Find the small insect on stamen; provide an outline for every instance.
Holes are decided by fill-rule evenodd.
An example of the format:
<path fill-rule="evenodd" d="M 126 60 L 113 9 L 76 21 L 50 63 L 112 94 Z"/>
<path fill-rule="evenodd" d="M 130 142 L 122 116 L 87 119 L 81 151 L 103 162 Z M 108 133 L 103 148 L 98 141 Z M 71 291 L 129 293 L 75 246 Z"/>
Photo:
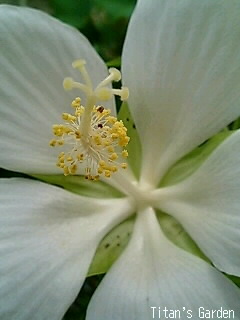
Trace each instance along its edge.
<path fill-rule="evenodd" d="M 99 106 L 97 109 L 98 112 L 101 113 L 104 111 L 104 107 L 103 106 Z"/>
<path fill-rule="evenodd" d="M 63 113 L 62 118 L 65 124 L 53 124 L 53 133 L 56 137 L 50 141 L 49 145 L 53 147 L 65 145 L 71 147 L 70 151 L 60 153 L 56 164 L 63 172 L 65 176 L 85 172 L 85 177 L 87 180 L 96 181 L 102 176 L 108 178 L 120 168 L 127 169 L 127 163 L 122 160 L 128 157 L 128 151 L 122 148 L 126 147 L 130 139 L 127 135 L 127 130 L 122 121 L 118 121 L 116 117 L 110 115 L 111 111 L 103 106 L 95 105 L 97 100 L 107 100 L 111 99 L 113 95 L 118 95 L 123 100 L 127 99 L 129 94 L 127 88 L 117 89 L 112 89 L 105 86 L 114 81 L 119 81 L 121 78 L 121 72 L 114 68 L 109 68 L 109 75 L 94 89 L 89 75 L 85 67 L 86 63 L 84 60 L 78 60 L 73 62 L 72 66 L 80 71 L 85 83 L 76 82 L 71 78 L 65 78 L 63 85 L 66 90 L 70 90 L 74 88 L 80 89 L 86 96 L 86 107 L 81 104 L 81 98 L 77 97 L 72 101 L 71 105 L 74 110 L 74 114 L 67 113 Z"/>

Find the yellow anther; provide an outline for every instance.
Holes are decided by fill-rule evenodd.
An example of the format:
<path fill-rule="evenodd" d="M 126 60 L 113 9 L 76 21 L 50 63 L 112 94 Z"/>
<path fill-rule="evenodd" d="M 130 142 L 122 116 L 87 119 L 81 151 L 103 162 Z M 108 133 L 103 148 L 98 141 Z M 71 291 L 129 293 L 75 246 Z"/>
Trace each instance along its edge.
<path fill-rule="evenodd" d="M 66 134 L 71 133 L 72 134 L 73 133 L 73 129 L 69 128 L 70 127 L 65 127 L 64 130 L 65 135 Z"/>
<path fill-rule="evenodd" d="M 96 144 L 97 145 L 101 145 L 102 144 L 102 140 L 100 136 L 98 135 L 97 134 L 94 138 L 94 140 Z"/>
<path fill-rule="evenodd" d="M 54 147 L 55 146 L 56 146 L 57 141 L 54 139 L 52 139 L 49 143 L 49 145 Z"/>
<path fill-rule="evenodd" d="M 105 170 L 104 174 L 106 178 L 107 177 L 110 178 L 111 176 L 111 171 L 109 170 Z"/>
<path fill-rule="evenodd" d="M 70 156 L 65 159 L 68 161 L 73 161 L 73 158 Z"/>
<path fill-rule="evenodd" d="M 117 166 L 113 166 L 109 168 L 111 169 L 110 170 L 113 172 L 117 172 L 118 170 Z"/>
<path fill-rule="evenodd" d="M 118 156 L 116 153 L 112 153 L 110 157 L 108 158 L 111 160 L 115 160 L 119 157 Z"/>
<path fill-rule="evenodd" d="M 63 168 L 64 174 L 65 176 L 69 175 L 70 172 L 69 171 L 68 167 L 64 166 Z"/>
<path fill-rule="evenodd" d="M 73 165 L 69 168 L 69 172 L 72 174 L 75 174 L 77 170 L 77 165 L 75 164 Z"/>
<path fill-rule="evenodd" d="M 106 117 L 107 116 L 111 113 L 111 110 L 107 109 L 104 109 L 103 113 L 102 111 L 102 116 Z"/>
<path fill-rule="evenodd" d="M 64 132 L 63 131 L 64 127 L 59 125 L 54 125 L 53 128 L 53 134 L 56 136 L 62 136 Z"/>
<path fill-rule="evenodd" d="M 101 174 L 105 171 L 100 167 L 99 169 L 98 167 L 98 173 Z"/>
<path fill-rule="evenodd" d="M 78 107 L 77 107 L 75 112 L 75 116 L 81 116 L 84 112 L 85 108 L 82 106 Z"/>
<path fill-rule="evenodd" d="M 122 156 L 125 158 L 129 157 L 128 156 L 128 151 L 127 150 L 123 150 L 122 152 Z"/>
<path fill-rule="evenodd" d="M 112 133 L 111 137 L 114 139 L 116 139 L 120 136 L 116 133 Z"/>
<path fill-rule="evenodd" d="M 68 118 L 69 114 L 67 113 L 63 113 L 62 116 L 63 121 L 64 120 L 68 120 Z"/>
<path fill-rule="evenodd" d="M 64 140 L 58 140 L 57 143 L 60 147 L 61 146 L 64 144 Z"/>
<path fill-rule="evenodd" d="M 124 137 L 119 140 L 119 146 L 125 147 L 129 142 L 130 138 L 127 136 Z"/>
<path fill-rule="evenodd" d="M 79 108 L 81 103 L 81 101 L 80 97 L 77 97 L 72 101 L 71 106 L 74 108 Z"/>
<path fill-rule="evenodd" d="M 78 154 L 77 156 L 77 160 L 80 161 L 82 161 L 84 159 L 84 155 L 82 154 Z"/>
<path fill-rule="evenodd" d="M 121 168 L 126 169 L 127 167 L 127 163 L 121 163 Z"/>
<path fill-rule="evenodd" d="M 105 140 L 103 144 L 105 147 L 112 145 L 110 144 L 112 143 L 108 140 Z"/>
<path fill-rule="evenodd" d="M 80 139 L 81 138 L 81 134 L 79 130 L 77 130 L 76 129 L 75 134 L 76 139 Z"/>
<path fill-rule="evenodd" d="M 82 115 L 82 112 L 81 111 L 77 109 L 75 112 L 75 116 L 77 117 Z"/>
<path fill-rule="evenodd" d="M 62 115 L 62 119 L 68 121 L 75 121 L 76 119 L 76 117 L 72 115 L 67 113 L 63 113 Z"/>
<path fill-rule="evenodd" d="M 111 153 L 114 152 L 114 147 L 113 146 L 109 146 L 107 149 L 107 151 Z"/>
<path fill-rule="evenodd" d="M 104 160 L 100 160 L 99 163 L 100 168 L 101 167 L 105 167 L 106 166 L 106 162 Z"/>
<path fill-rule="evenodd" d="M 112 116 L 108 116 L 106 119 L 109 123 L 113 124 L 118 120 L 116 118 Z"/>

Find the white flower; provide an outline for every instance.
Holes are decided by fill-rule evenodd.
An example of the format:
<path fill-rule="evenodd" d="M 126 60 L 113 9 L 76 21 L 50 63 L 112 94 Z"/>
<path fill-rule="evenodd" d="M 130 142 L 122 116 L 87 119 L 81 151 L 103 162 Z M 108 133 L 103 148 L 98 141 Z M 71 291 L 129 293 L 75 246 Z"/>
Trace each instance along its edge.
<path fill-rule="evenodd" d="M 107 181 L 126 194 L 121 198 L 98 199 L 75 194 L 57 187 L 40 182 L 21 178 L 0 180 L 0 320 L 26 320 L 61 319 L 76 296 L 87 274 L 89 266 L 100 241 L 112 228 L 136 212 L 136 220 L 132 236 L 127 247 L 105 277 L 93 296 L 88 309 L 87 320 L 140 320 L 152 319 L 152 306 L 180 310 L 183 319 L 187 318 L 185 310 L 192 310 L 192 319 L 198 319 L 198 308 L 235 310 L 235 319 L 239 319 L 239 289 L 216 269 L 240 276 L 240 228 L 239 201 L 240 179 L 239 153 L 240 134 L 238 130 L 214 150 L 198 169 L 185 179 L 174 185 L 159 188 L 159 183 L 170 167 L 186 154 L 215 134 L 240 115 L 240 61 L 239 57 L 240 45 L 240 1 L 202 0 L 139 0 L 129 26 L 124 48 L 122 62 L 123 84 L 130 89 L 129 105 L 140 136 L 142 151 L 142 168 L 139 182 L 135 180 L 129 169 L 115 174 Z M 0 6 L 0 71 L 1 75 L 0 96 L 0 149 L 0 165 L 5 168 L 31 174 L 60 174 L 59 169 L 56 165 L 56 151 L 48 146 L 52 125 L 59 122 L 59 116 L 76 96 L 76 92 L 63 92 L 62 81 L 66 76 L 79 77 L 77 71 L 69 67 L 73 61 L 80 58 L 86 60 L 89 73 L 95 86 L 107 76 L 105 65 L 84 37 L 77 31 L 38 11 L 8 6 Z M 216 268 L 176 246 L 165 237 L 156 217 L 156 208 L 170 214 L 179 221 Z M 107 104 L 115 113 L 114 102 Z"/>

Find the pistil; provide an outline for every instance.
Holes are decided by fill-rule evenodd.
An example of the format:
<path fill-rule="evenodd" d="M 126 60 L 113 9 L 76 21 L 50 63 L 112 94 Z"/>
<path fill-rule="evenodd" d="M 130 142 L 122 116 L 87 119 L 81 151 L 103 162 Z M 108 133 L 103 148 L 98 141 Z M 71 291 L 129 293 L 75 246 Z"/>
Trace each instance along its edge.
<path fill-rule="evenodd" d="M 86 106 L 82 106 L 80 96 L 73 100 L 72 106 L 75 110 L 75 114 L 64 113 L 61 115 L 66 124 L 53 125 L 53 133 L 57 138 L 50 141 L 50 146 L 60 146 L 67 144 L 73 147 L 70 152 L 60 152 L 57 164 L 63 170 L 65 175 L 73 174 L 77 173 L 79 164 L 85 167 L 85 178 L 92 180 L 97 180 L 101 174 L 108 178 L 120 168 L 127 169 L 127 164 L 121 160 L 128 156 L 127 150 L 123 149 L 129 143 L 129 138 L 127 135 L 127 130 L 122 121 L 118 121 L 115 117 L 110 115 L 111 111 L 105 108 L 101 105 L 96 105 L 97 100 L 106 101 L 111 99 L 115 95 L 119 95 L 122 101 L 128 98 L 128 88 L 116 89 L 105 87 L 113 81 L 119 81 L 121 78 L 121 73 L 117 69 L 109 68 L 109 75 L 94 89 L 89 75 L 85 67 L 86 62 L 82 60 L 73 61 L 73 67 L 78 69 L 81 73 L 85 83 L 76 82 L 71 78 L 65 78 L 63 83 L 64 89 L 69 90 L 76 88 L 81 90 L 86 96 Z"/>

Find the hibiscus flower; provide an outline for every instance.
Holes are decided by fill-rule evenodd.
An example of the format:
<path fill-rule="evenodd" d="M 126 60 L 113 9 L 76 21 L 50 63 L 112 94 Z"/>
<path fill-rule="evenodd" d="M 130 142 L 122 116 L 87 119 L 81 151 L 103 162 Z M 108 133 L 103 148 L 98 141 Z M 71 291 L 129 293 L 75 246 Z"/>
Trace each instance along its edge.
<path fill-rule="evenodd" d="M 59 123 L 61 114 L 76 97 L 76 89 L 65 92 L 62 88 L 62 80 L 68 76 L 74 79 L 81 77 L 77 69 L 71 68 L 72 61 L 86 60 L 87 72 L 95 89 L 109 75 L 106 66 L 85 38 L 76 30 L 37 10 L 0 5 L 0 70 L 1 75 L 0 98 L 0 123 L 1 141 L 0 165 L 4 168 L 32 175 L 62 175 L 66 189 L 36 180 L 17 178 L 0 179 L 0 320 L 61 319 L 77 295 L 88 273 L 89 267 L 101 240 L 115 227 L 131 216 L 136 220 L 128 245 L 107 273 L 95 293 L 88 307 L 86 320 L 152 319 L 154 310 L 179 310 L 184 320 L 190 313 L 193 319 L 198 319 L 199 308 L 206 310 L 222 309 L 235 311 L 235 319 L 239 319 L 240 290 L 220 272 L 240 276 L 240 257 L 239 253 L 240 233 L 239 196 L 240 185 L 239 152 L 240 132 L 236 131 L 228 137 L 186 175 L 176 177 L 175 183 L 164 183 L 166 175 L 179 160 L 220 131 L 240 115 L 239 77 L 240 73 L 239 47 L 240 27 L 239 17 L 240 5 L 238 1 L 203 0 L 199 1 L 185 0 L 139 0 L 129 24 L 122 57 L 122 82 L 130 91 L 128 103 L 141 142 L 141 166 L 138 178 L 133 173 L 134 169 L 120 164 L 119 170 L 102 178 L 105 182 L 98 196 L 98 189 L 86 196 L 82 187 L 73 193 L 67 190 L 68 181 L 56 164 L 59 148 L 50 148 L 48 144 L 52 136 L 51 129 L 53 124 Z M 167 236 L 162 227 L 158 211 L 169 214 L 181 224 L 212 264 L 176 246 Z M 114 102 L 110 93 L 104 106 L 116 114 Z M 133 145 L 129 149 L 130 164 L 139 161 Z M 108 184 L 122 192 L 120 197 L 115 196 Z M 94 181 L 85 181 L 86 189 L 91 185 L 99 185 Z M 81 97 L 83 106 L 88 101 L 86 96 Z M 85 169 L 87 165 L 80 161 L 77 165 Z M 94 98 L 103 99 L 102 93 Z M 116 93 L 109 88 L 106 92 Z"/>

